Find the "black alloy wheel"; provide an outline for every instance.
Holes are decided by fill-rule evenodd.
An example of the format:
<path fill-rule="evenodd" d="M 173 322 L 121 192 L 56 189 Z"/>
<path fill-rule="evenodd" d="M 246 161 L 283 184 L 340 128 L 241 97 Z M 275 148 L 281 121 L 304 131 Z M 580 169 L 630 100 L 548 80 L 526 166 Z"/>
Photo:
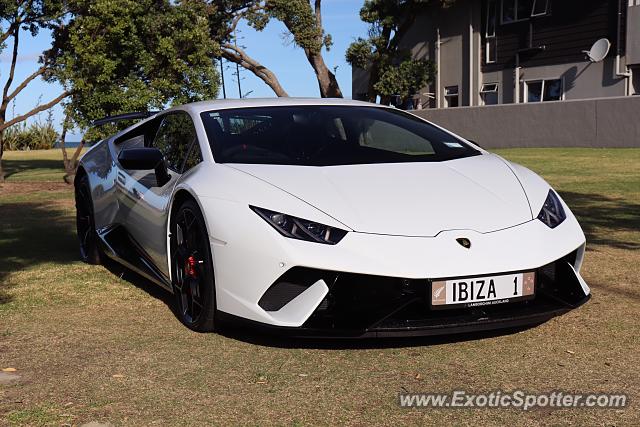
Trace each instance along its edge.
<path fill-rule="evenodd" d="M 197 205 L 194 201 L 188 200 L 182 204 L 172 217 L 171 232 L 171 243 L 173 286 L 176 299 L 177 313 L 180 319 L 188 328 L 199 332 L 206 332 L 215 330 L 215 314 L 216 310 L 214 277 L 211 253 L 205 222 Z"/>
<path fill-rule="evenodd" d="M 76 224 L 81 260 L 89 264 L 101 264 L 101 252 L 98 243 L 98 237 L 95 227 L 93 205 L 88 177 L 85 175 L 80 179 L 75 188 L 76 216 Z"/>

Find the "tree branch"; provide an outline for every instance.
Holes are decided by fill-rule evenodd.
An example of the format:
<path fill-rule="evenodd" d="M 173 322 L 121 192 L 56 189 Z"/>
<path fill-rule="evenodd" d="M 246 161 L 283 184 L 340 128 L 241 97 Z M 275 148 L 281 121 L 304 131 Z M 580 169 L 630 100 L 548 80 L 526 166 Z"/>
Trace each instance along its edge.
<path fill-rule="evenodd" d="M 260 2 L 249 7 L 243 9 L 237 10 L 229 28 L 226 32 L 226 36 L 229 36 L 234 33 L 240 21 L 245 17 L 247 13 L 265 9 L 265 5 Z"/>
<path fill-rule="evenodd" d="M 42 66 L 37 70 L 25 79 L 13 92 L 6 96 L 7 103 L 17 96 L 28 84 L 37 77 L 41 75 L 45 72 L 47 68 L 46 66 Z"/>
<path fill-rule="evenodd" d="M 16 6 L 16 12 L 11 23 L 5 32 L 0 35 L 0 45 L 2 44 L 13 34 L 14 30 L 22 24 L 22 21 L 26 15 L 26 5 L 27 1 L 20 1 Z M 22 14 L 18 13 L 18 12 L 22 6 Z"/>
<path fill-rule="evenodd" d="M 316 22 L 318 27 L 322 32 L 322 23 L 321 4 L 321 0 L 315 0 L 315 14 Z"/>
<path fill-rule="evenodd" d="M 241 48 L 232 44 L 226 43 L 222 45 L 222 56 L 226 59 L 243 67 L 251 72 L 266 83 L 274 92 L 279 97 L 288 97 L 287 93 L 281 85 L 275 74 L 270 70 L 251 57 Z"/>
<path fill-rule="evenodd" d="M 19 44 L 19 37 L 20 29 L 19 24 L 14 30 L 14 40 L 12 56 L 12 60 L 10 68 L 9 75 L 4 87 L 3 92 L 2 104 L 0 110 L 6 110 L 8 103 L 7 94 L 12 83 L 14 77 L 17 60 Z"/>
<path fill-rule="evenodd" d="M 24 121 L 30 117 L 48 109 L 54 106 L 72 93 L 69 91 L 65 91 L 54 99 L 47 103 L 39 106 L 28 112 L 22 115 L 16 117 L 4 123 L 0 124 L 0 133 L 15 124 Z"/>
<path fill-rule="evenodd" d="M 0 44 L 3 44 L 13 33 L 15 29 L 15 27 L 19 25 L 16 21 L 13 21 L 7 29 L 7 31 L 0 35 Z"/>
<path fill-rule="evenodd" d="M 392 49 L 396 49 L 399 45 L 399 44 L 406 33 L 411 27 L 415 21 L 416 14 L 409 14 L 409 15 L 396 30 L 393 37 L 390 41 L 389 46 Z"/>

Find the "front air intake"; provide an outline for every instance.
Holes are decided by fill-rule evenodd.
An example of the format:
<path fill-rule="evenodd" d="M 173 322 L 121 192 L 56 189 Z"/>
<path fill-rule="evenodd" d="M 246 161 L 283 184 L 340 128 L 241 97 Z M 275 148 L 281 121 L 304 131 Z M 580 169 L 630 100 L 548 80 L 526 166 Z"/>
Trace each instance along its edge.
<path fill-rule="evenodd" d="M 329 285 L 335 281 L 336 273 L 301 267 L 294 267 L 285 273 L 273 283 L 260 299 L 258 304 L 263 310 L 272 312 L 279 310 L 302 293 L 319 280 L 323 280 Z"/>

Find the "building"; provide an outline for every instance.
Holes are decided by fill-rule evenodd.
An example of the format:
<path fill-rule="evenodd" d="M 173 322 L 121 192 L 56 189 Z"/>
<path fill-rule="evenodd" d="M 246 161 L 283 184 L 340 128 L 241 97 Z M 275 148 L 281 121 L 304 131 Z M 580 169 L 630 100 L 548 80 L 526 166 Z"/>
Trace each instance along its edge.
<path fill-rule="evenodd" d="M 437 66 L 436 82 L 419 93 L 421 108 L 442 108 L 618 97 L 640 94 L 640 0 L 457 0 L 450 8 L 441 9 L 436 6 L 428 6 L 401 43 L 418 58 L 430 59 Z M 353 70 L 353 97 L 359 99 L 365 91 L 368 75 L 362 70 Z M 593 62 L 587 53 L 598 40 L 603 53 L 609 47 L 606 58 Z"/>

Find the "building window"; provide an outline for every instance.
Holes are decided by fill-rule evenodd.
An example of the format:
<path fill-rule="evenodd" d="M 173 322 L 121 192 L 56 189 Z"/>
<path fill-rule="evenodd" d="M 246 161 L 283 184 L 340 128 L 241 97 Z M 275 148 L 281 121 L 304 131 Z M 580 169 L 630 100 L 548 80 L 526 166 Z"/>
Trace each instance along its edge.
<path fill-rule="evenodd" d="M 482 101 L 482 105 L 494 105 L 499 104 L 499 98 L 498 87 L 499 87 L 498 83 L 487 83 L 483 84 L 480 92 L 480 96 Z"/>
<path fill-rule="evenodd" d="M 449 86 L 445 88 L 445 107 L 448 108 L 459 107 L 459 91 L 458 86 Z"/>
<path fill-rule="evenodd" d="M 502 0 L 501 5 L 501 23 L 506 24 L 526 20 L 533 16 L 542 16 L 548 14 L 549 8 L 549 0 Z"/>
<path fill-rule="evenodd" d="M 534 80 L 525 82 L 525 98 L 526 102 L 535 102 L 558 101 L 564 99 L 563 84 L 562 79 L 551 79 L 547 80 Z"/>
<path fill-rule="evenodd" d="M 516 6 L 517 0 L 502 0 L 502 16 L 501 20 L 503 24 L 512 22 L 516 21 Z"/>
<path fill-rule="evenodd" d="M 634 66 L 636 67 L 631 67 L 631 71 L 632 75 L 631 82 L 632 86 L 631 91 L 632 95 L 640 95 L 640 66 Z"/>
<path fill-rule="evenodd" d="M 532 9 L 531 14 L 532 17 L 541 16 L 547 15 L 549 10 L 549 0 L 534 0 Z"/>
<path fill-rule="evenodd" d="M 497 15 L 496 0 L 489 0 L 487 4 L 487 17 L 485 35 L 486 43 L 485 47 L 486 57 L 486 63 L 495 63 L 497 59 L 496 27 Z"/>
<path fill-rule="evenodd" d="M 486 37 L 491 37 L 495 36 L 496 20 L 497 11 L 496 10 L 496 0 L 489 0 L 487 4 L 487 15 L 486 30 L 486 34 L 485 32 Z"/>

